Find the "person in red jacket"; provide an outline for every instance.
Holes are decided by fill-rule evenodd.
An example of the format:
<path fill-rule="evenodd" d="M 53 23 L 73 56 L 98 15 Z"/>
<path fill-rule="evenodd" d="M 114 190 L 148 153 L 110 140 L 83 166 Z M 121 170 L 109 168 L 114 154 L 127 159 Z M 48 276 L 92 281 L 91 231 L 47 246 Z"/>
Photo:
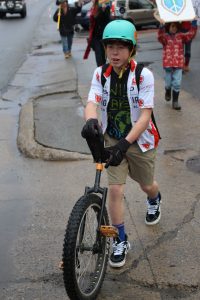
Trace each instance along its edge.
<path fill-rule="evenodd" d="M 90 19 L 90 25 L 88 43 L 84 56 L 84 59 L 87 59 L 89 54 L 90 48 L 92 48 L 93 49 L 95 53 L 95 57 L 97 66 L 102 66 L 106 61 L 105 49 L 102 43 L 102 38 L 104 29 L 111 19 L 110 10 L 110 3 L 106 1 L 102 1 L 101 5 L 99 0 L 93 0 L 93 6 L 91 10 Z"/>
<path fill-rule="evenodd" d="M 184 43 L 191 41 L 194 37 L 196 33 L 197 29 L 197 22 L 198 21 L 194 20 L 191 27 L 189 31 L 185 33 L 181 32 L 181 23 L 177 22 L 173 22 L 160 25 L 158 32 L 158 40 L 163 46 L 163 67 L 165 71 L 165 100 L 170 102 L 171 98 L 172 93 L 172 108 L 178 110 L 182 109 L 178 101 L 182 78 L 182 73 L 184 65 Z"/>

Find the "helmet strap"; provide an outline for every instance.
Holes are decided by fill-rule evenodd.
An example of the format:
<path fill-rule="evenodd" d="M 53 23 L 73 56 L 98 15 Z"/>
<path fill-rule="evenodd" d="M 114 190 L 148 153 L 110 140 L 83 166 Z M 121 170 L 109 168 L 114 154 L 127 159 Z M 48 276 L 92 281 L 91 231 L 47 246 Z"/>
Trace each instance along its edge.
<path fill-rule="evenodd" d="M 122 77 L 124 73 L 127 68 L 127 64 L 126 66 L 122 66 L 121 70 L 118 77 L 121 78 L 122 78 Z M 134 50 L 134 49 L 132 49 L 129 56 L 128 60 L 128 64 L 129 66 Z"/>
<path fill-rule="evenodd" d="M 121 79 L 126 69 L 125 65 L 124 67 L 123 65 L 122 67 L 119 74 L 118 78 L 120 78 Z"/>
<path fill-rule="evenodd" d="M 120 78 L 121 79 L 124 73 L 127 69 L 130 64 L 129 60 L 128 62 L 129 63 L 123 66 L 122 67 L 119 74 L 118 78 Z"/>
<path fill-rule="evenodd" d="M 134 50 L 134 48 L 132 48 L 129 58 L 129 64 L 130 62 L 130 61 L 134 55 L 133 56 Z"/>

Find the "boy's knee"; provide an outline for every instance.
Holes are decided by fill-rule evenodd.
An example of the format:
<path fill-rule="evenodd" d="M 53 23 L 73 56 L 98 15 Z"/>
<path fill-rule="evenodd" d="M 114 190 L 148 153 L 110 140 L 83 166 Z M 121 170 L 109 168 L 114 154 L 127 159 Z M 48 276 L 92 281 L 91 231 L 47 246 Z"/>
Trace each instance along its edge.
<path fill-rule="evenodd" d="M 109 188 L 109 192 L 111 196 L 112 197 L 116 197 L 114 196 L 118 195 L 116 196 L 123 195 L 123 185 L 110 185 Z"/>
<path fill-rule="evenodd" d="M 150 191 L 151 193 L 152 187 L 152 185 L 144 185 L 146 186 L 142 185 L 141 188 L 144 192 L 148 194 Z"/>
<path fill-rule="evenodd" d="M 151 193 L 157 190 L 158 190 L 158 185 L 156 181 L 155 181 L 151 184 L 153 185 L 140 185 L 142 190 L 147 194 Z"/>

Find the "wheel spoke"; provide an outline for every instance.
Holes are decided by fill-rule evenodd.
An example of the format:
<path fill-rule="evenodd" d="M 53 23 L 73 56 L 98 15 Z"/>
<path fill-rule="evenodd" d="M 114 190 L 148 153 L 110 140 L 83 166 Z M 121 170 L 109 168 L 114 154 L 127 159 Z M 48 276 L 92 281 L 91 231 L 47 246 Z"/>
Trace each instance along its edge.
<path fill-rule="evenodd" d="M 79 266 L 76 270 L 77 272 L 76 277 L 77 275 L 77 280 L 82 290 L 83 289 L 87 289 L 95 272 L 97 261 L 97 255 L 94 255 L 93 251 L 95 242 L 96 242 L 96 232 L 98 223 L 97 222 L 97 214 L 93 208 L 89 207 L 84 216 L 82 224 L 80 226 L 80 231 L 77 239 L 80 243 L 81 240 L 81 245 L 77 246 L 80 250 L 77 254 L 79 255 L 75 258 L 79 260 Z M 83 231 L 83 227 L 84 229 L 84 234 Z"/>
<path fill-rule="evenodd" d="M 98 221 L 100 214 L 102 201 L 99 196 L 91 194 L 90 196 L 80 198 L 76 204 L 70 216 L 64 242 L 63 252 L 64 270 L 64 280 L 66 291 L 73 299 L 75 294 L 78 300 L 80 298 L 89 299 L 94 299 L 99 291 L 105 275 L 108 257 L 109 245 L 109 241 L 106 237 L 97 235 Z M 102 225 L 109 225 L 107 210 L 105 209 L 102 221 Z"/>

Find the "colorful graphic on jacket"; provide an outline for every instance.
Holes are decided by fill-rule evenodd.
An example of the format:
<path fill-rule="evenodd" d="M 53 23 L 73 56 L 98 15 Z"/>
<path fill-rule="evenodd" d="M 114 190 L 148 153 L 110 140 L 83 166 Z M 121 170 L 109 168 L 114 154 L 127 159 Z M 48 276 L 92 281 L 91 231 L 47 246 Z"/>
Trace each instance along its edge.
<path fill-rule="evenodd" d="M 120 139 L 124 137 L 128 134 L 132 127 L 130 113 L 130 108 L 127 93 L 127 83 L 129 72 L 127 69 L 120 80 L 115 72 L 112 73 L 111 81 L 110 94 L 110 99 L 107 110 L 108 114 L 108 120 L 107 133 L 112 137 L 118 139 Z"/>
<path fill-rule="evenodd" d="M 162 6 L 169 11 L 174 14 L 177 15 L 181 14 L 181 13 L 184 9 L 186 5 L 186 0 L 162 0 Z"/>

